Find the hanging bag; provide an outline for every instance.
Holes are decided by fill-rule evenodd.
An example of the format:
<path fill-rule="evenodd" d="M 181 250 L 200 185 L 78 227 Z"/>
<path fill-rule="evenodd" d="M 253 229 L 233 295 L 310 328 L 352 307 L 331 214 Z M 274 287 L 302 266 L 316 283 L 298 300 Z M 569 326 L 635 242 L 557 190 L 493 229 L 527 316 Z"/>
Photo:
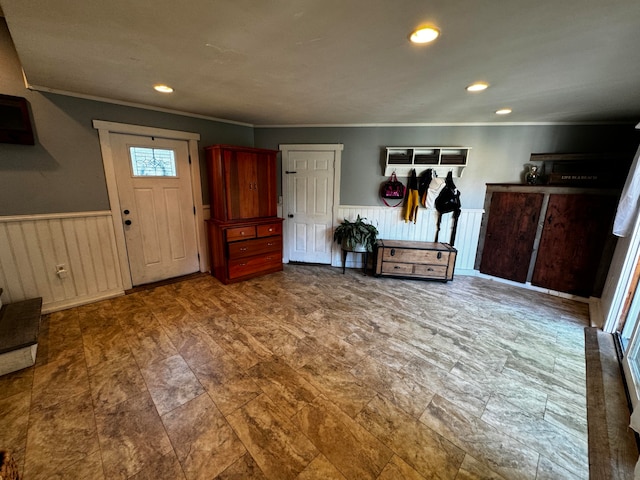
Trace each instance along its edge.
<path fill-rule="evenodd" d="M 402 204 L 404 198 L 405 192 L 405 186 L 398 180 L 395 172 L 394 171 L 388 181 L 384 182 L 381 187 L 381 197 L 385 205 L 389 207 L 396 207 Z M 389 205 L 385 199 L 400 200 L 396 205 Z"/>
<path fill-rule="evenodd" d="M 438 242 L 438 238 L 439 234 L 442 214 L 453 212 L 453 225 L 449 245 L 453 246 L 455 241 L 457 230 L 458 219 L 461 213 L 460 192 L 455 185 L 452 178 L 452 172 L 450 171 L 447 175 L 444 188 L 441 191 L 435 201 L 435 204 L 438 216 L 437 221 L 437 226 L 435 238 L 435 242 Z"/>

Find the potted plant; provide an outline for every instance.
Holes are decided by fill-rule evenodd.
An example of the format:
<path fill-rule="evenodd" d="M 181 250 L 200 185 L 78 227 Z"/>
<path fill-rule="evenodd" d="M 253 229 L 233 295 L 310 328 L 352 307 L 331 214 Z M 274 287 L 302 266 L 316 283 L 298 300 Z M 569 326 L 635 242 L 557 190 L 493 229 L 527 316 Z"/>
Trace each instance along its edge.
<path fill-rule="evenodd" d="M 333 238 L 337 243 L 341 244 L 344 250 L 360 252 L 372 252 L 378 235 L 378 231 L 374 225 L 365 222 L 366 218 L 361 218 L 359 214 L 356 220 L 352 222 L 346 219 L 336 227 Z"/>

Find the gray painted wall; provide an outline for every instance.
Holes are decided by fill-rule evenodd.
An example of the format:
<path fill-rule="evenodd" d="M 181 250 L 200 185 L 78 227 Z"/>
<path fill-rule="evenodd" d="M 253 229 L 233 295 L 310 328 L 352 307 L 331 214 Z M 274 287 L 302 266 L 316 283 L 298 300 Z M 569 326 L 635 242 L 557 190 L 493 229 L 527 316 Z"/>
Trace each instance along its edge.
<path fill-rule="evenodd" d="M 4 21 L 0 17 L 0 93 L 28 98 L 36 137 L 36 146 L 0 144 L 0 215 L 12 215 L 109 210 L 109 205 L 97 130 L 91 125 L 94 119 L 199 133 L 201 170 L 203 177 L 203 201 L 208 204 L 208 191 L 202 146 L 219 143 L 253 146 L 253 129 L 248 127 L 70 97 L 27 90 L 24 85 L 20 65 Z"/>
<path fill-rule="evenodd" d="M 640 142 L 640 133 L 631 125 L 539 125 L 519 126 L 515 125 L 477 126 L 374 127 L 272 128 L 255 128 L 255 143 L 257 147 L 277 149 L 280 144 L 342 143 L 341 205 L 384 205 L 378 196 L 379 186 L 388 178 L 383 175 L 384 157 L 384 148 L 388 146 L 463 146 L 472 147 L 467 168 L 461 178 L 454 180 L 460 190 L 463 208 L 483 208 L 486 183 L 502 183 L 523 182 L 525 167 L 532 153 L 628 152 L 631 159 Z"/>
<path fill-rule="evenodd" d="M 341 179 L 341 203 L 345 205 L 383 205 L 378 196 L 379 185 L 387 178 L 383 175 L 383 149 L 387 146 L 472 146 L 468 168 L 456 183 L 462 193 L 463 208 L 479 208 L 483 206 L 485 182 L 520 182 L 531 153 L 628 151 L 634 153 L 640 140 L 640 133 L 631 125 L 601 126 L 452 126 L 402 127 L 254 128 L 59 95 L 35 92 L 25 89 L 19 62 L 4 21 L 0 17 L 0 93 L 26 97 L 29 102 L 37 140 L 35 146 L 0 144 L 0 215 L 11 215 L 109 210 L 108 200 L 97 131 L 91 126 L 94 119 L 200 133 L 200 158 L 203 176 L 203 201 L 208 204 L 208 190 L 202 146 L 219 143 L 254 146 L 276 149 L 283 143 L 344 143 Z"/>

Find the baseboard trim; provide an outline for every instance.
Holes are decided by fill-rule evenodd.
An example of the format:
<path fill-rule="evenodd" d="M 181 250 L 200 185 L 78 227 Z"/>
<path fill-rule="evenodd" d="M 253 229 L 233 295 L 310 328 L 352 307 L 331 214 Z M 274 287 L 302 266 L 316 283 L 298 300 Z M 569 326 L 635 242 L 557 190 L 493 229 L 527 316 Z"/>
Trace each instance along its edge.
<path fill-rule="evenodd" d="M 110 291 L 104 292 L 98 295 L 83 297 L 78 297 L 59 302 L 52 302 L 47 304 L 43 304 L 42 309 L 42 313 L 45 314 L 80 306 L 104 300 L 121 296 L 125 294 L 124 290 L 112 290 Z"/>

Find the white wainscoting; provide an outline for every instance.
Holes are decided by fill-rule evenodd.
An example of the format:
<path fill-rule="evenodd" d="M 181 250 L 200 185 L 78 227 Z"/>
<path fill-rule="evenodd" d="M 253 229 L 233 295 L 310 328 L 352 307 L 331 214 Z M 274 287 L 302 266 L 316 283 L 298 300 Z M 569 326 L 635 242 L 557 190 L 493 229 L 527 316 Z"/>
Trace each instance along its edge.
<path fill-rule="evenodd" d="M 122 279 L 117 254 L 111 211 L 75 213 L 0 217 L 0 286 L 4 289 L 3 302 L 7 303 L 35 297 L 43 297 L 43 312 L 50 312 L 124 294 Z M 56 274 L 56 265 L 65 265 L 66 273 L 60 276 Z"/>
<path fill-rule="evenodd" d="M 379 232 L 378 238 L 393 240 L 425 241 L 434 242 L 437 225 L 437 215 L 435 210 L 420 208 L 418 212 L 416 224 L 403 221 L 401 206 L 397 208 L 366 206 L 339 206 L 337 222 L 341 222 L 345 218 L 353 221 L 357 216 L 366 217 L 368 221 L 376 226 Z M 458 252 L 456 263 L 456 274 L 475 274 L 474 267 L 482 217 L 484 209 L 463 209 L 459 218 L 456 237 L 454 245 Z M 439 242 L 449 243 L 452 225 L 452 214 L 444 214 L 442 218 Z M 346 264 L 348 268 L 362 267 L 363 256 L 359 254 L 348 254 Z M 332 260 L 332 266 L 342 266 L 341 252 L 339 248 L 335 248 Z"/>

